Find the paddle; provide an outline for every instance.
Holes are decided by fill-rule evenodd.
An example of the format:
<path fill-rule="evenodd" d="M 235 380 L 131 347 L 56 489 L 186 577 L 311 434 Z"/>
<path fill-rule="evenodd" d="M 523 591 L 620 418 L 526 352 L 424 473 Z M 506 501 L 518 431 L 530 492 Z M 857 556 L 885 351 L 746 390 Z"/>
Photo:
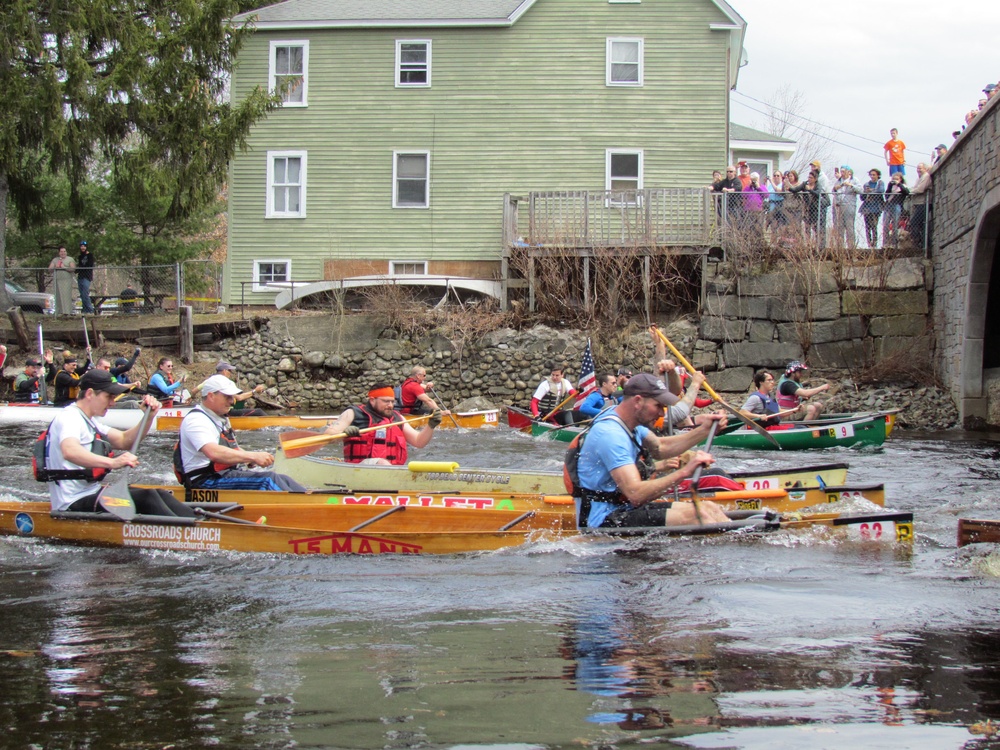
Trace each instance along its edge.
<path fill-rule="evenodd" d="M 434 389 L 432 388 L 429 389 L 437 402 L 440 408 L 445 409 L 443 401 Z M 448 412 L 450 418 L 456 428 L 460 426 L 452 413 L 450 409 L 446 409 Z"/>
<path fill-rule="evenodd" d="M 48 404 L 46 376 L 46 364 L 44 356 L 43 335 L 42 323 L 38 325 L 38 336 L 39 356 L 42 363 L 42 375 L 40 379 L 39 389 L 40 397 L 40 403 L 44 404 Z"/>
<path fill-rule="evenodd" d="M 127 522 L 132 520 L 137 513 L 136 507 L 129 488 L 129 476 L 127 468 L 119 480 L 112 485 L 106 485 L 99 494 L 97 502 L 104 510 Z M 135 454 L 147 429 L 153 412 L 147 406 L 139 423 L 137 433 L 129 452 Z"/>
<path fill-rule="evenodd" d="M 703 464 L 699 464 L 691 478 L 690 487 L 690 491 L 695 513 L 699 526 L 704 525 L 701 513 L 698 485 L 704 466 Z M 718 421 L 713 421 L 711 425 L 708 437 L 704 449 L 705 452 L 710 452 L 711 448 L 718 426 Z"/>
<path fill-rule="evenodd" d="M 741 412 L 730 405 L 705 381 L 702 386 L 709 395 L 727 411 L 735 416 L 752 429 L 766 437 L 770 441 L 780 450 L 781 447 L 775 438 L 771 435 L 760 425 L 745 416 Z M 651 326 L 651 330 L 655 332 L 683 366 L 690 372 L 695 372 L 694 368 L 684 356 L 656 326 Z"/>
<path fill-rule="evenodd" d="M 347 437 L 346 433 L 329 434 L 310 431 L 291 431 L 280 434 L 281 447 L 287 458 L 295 458 L 310 454 L 314 452 L 324 445 Z M 363 434 L 394 426 L 398 426 L 425 419 L 425 416 L 378 425 L 359 430 L 359 434 Z M 286 436 L 299 434 L 298 437 L 285 438 Z M 308 433 L 308 436 L 302 436 L 301 433 Z"/>
<path fill-rule="evenodd" d="M 571 399 L 575 397 L 575 394 L 571 393 L 569 396 L 560 403 L 551 411 L 539 420 L 544 422 L 549 420 L 552 416 L 563 408 Z"/>

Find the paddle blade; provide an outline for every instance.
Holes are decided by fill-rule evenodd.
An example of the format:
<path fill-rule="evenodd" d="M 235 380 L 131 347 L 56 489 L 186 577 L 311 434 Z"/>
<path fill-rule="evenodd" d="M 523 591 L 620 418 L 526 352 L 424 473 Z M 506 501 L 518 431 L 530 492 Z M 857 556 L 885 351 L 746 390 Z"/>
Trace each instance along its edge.
<path fill-rule="evenodd" d="M 128 485 L 128 479 L 126 475 L 112 485 L 106 486 L 101 492 L 98 498 L 98 503 L 101 508 L 125 521 L 130 521 L 135 517 L 137 510 Z"/>
<path fill-rule="evenodd" d="M 279 439 L 282 445 L 290 441 L 305 438 L 319 436 L 325 434 L 320 432 L 311 430 L 291 430 L 280 433 Z"/>
<path fill-rule="evenodd" d="M 313 434 L 313 436 L 294 439 L 283 441 L 281 447 L 287 458 L 296 458 L 311 454 L 326 444 L 342 439 L 347 436 L 343 433 L 337 434 Z"/>

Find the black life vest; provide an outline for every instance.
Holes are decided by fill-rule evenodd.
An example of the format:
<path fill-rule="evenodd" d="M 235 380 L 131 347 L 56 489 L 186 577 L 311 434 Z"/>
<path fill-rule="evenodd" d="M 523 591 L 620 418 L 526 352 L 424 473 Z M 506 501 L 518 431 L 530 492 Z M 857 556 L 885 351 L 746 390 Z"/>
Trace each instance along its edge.
<path fill-rule="evenodd" d="M 35 479 L 40 482 L 57 482 L 65 480 L 83 480 L 97 482 L 101 481 L 111 472 L 109 468 L 48 469 L 48 440 L 50 424 L 37 438 L 32 450 L 32 469 Z M 114 457 L 114 452 L 106 436 L 98 430 L 90 419 L 86 419 L 87 424 L 92 428 L 94 435 L 90 449 L 95 455 L 106 457 Z"/>
<path fill-rule="evenodd" d="M 368 458 L 384 458 L 394 465 L 406 464 L 407 458 L 407 445 L 405 436 L 399 424 L 380 430 L 373 430 L 354 437 L 349 437 L 344 440 L 344 461 L 358 463 Z M 391 423 L 402 418 L 396 411 L 389 419 L 373 413 L 364 405 L 352 407 L 355 417 L 352 424 L 362 430 L 367 428 Z"/>
<path fill-rule="evenodd" d="M 162 402 L 164 406 L 172 406 L 173 401 L 177 396 L 172 393 L 167 393 L 155 385 L 151 378 L 146 389 L 148 393 L 158 400 Z M 165 374 L 161 373 L 169 385 L 173 385 L 176 381 L 172 374 Z"/>
<path fill-rule="evenodd" d="M 187 488 L 197 487 L 206 480 L 220 476 L 222 472 L 235 467 L 234 465 L 211 462 L 204 466 L 190 471 L 185 471 L 183 464 L 179 438 L 173 446 L 173 467 L 175 475 L 180 483 Z M 220 431 L 218 443 L 221 446 L 235 449 L 239 448 L 234 432 L 230 425 Z M 206 416 L 215 427 L 215 423 L 200 405 L 191 410 L 185 419 L 189 418 L 199 412 Z"/>

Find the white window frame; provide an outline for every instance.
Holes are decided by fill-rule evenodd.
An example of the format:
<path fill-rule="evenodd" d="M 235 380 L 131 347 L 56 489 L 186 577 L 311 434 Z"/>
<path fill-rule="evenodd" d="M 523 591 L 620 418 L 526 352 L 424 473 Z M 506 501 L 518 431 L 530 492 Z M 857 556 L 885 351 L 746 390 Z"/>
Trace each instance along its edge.
<path fill-rule="evenodd" d="M 292 260 L 288 258 L 264 258 L 253 260 L 252 291 L 256 293 L 275 293 L 286 288 L 285 286 L 272 286 L 265 283 L 261 283 L 260 276 L 260 264 L 277 264 L 282 263 L 286 265 L 286 281 L 292 280 Z M 284 284 L 287 282 L 280 282 Z"/>
<path fill-rule="evenodd" d="M 612 174 L 612 164 L 613 156 L 618 155 L 632 155 L 638 157 L 638 174 L 636 180 L 636 201 L 618 201 L 608 198 L 609 205 L 635 205 L 641 201 L 639 194 L 643 189 L 644 179 L 644 150 L 631 148 L 612 148 L 606 150 L 606 172 L 605 189 L 610 194 L 613 189 L 612 182 L 615 175 Z"/>
<path fill-rule="evenodd" d="M 642 0 L 608 0 L 608 4 L 640 4 Z"/>
<path fill-rule="evenodd" d="M 430 151 L 419 150 L 416 149 L 412 150 L 393 150 L 392 179 L 392 207 L 402 209 L 428 209 L 430 206 L 430 176 L 431 164 Z M 425 195 L 425 201 L 423 205 L 407 204 L 400 204 L 398 193 L 398 177 L 397 173 L 399 162 L 399 157 L 404 156 L 415 156 L 422 155 L 426 157 L 425 183 L 426 184 Z"/>
<path fill-rule="evenodd" d="M 431 88 L 432 61 L 432 40 L 428 39 L 398 39 L 396 42 L 395 65 L 395 88 Z M 426 45 L 426 82 L 422 83 L 409 83 L 401 81 L 402 65 L 402 46 L 406 44 L 422 44 Z"/>
<path fill-rule="evenodd" d="M 309 49 L 309 40 L 271 40 L 269 48 L 269 58 L 268 89 L 271 93 L 275 92 L 277 85 L 276 56 L 276 50 L 280 47 L 301 47 L 303 51 L 302 102 L 292 101 L 284 101 L 281 106 L 291 108 L 308 106 Z"/>
<path fill-rule="evenodd" d="M 409 277 L 420 276 L 424 276 L 428 275 L 428 261 L 414 261 L 410 260 L 404 261 L 399 261 L 390 261 L 389 266 L 389 275 L 394 277 L 401 276 Z M 412 273 L 408 273 L 398 270 L 397 266 L 423 266 L 423 271 Z"/>
<path fill-rule="evenodd" d="M 644 39 L 640 37 L 607 37 L 606 42 L 606 85 L 610 87 L 642 87 L 644 83 Z M 613 55 L 615 44 L 636 44 L 638 48 L 638 81 L 613 81 Z"/>
<path fill-rule="evenodd" d="M 307 151 L 267 151 L 266 199 L 265 218 L 270 219 L 293 219 L 306 218 L 307 156 Z M 276 211 L 274 205 L 274 163 L 277 158 L 300 158 L 299 207 L 299 211 L 295 212 L 283 211 Z"/>

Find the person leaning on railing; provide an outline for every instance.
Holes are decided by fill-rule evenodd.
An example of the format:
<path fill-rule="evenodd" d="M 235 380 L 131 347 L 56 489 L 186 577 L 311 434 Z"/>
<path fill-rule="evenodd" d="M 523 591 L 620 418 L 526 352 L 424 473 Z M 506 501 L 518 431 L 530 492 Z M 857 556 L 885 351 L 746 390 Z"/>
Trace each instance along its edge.
<path fill-rule="evenodd" d="M 910 219 L 908 227 L 912 241 L 919 247 L 923 247 L 925 238 L 927 221 L 928 203 L 932 188 L 932 179 L 930 173 L 930 168 L 928 164 L 922 162 L 917 165 L 918 181 L 911 192 L 911 196 L 919 196 L 911 199 Z"/>

